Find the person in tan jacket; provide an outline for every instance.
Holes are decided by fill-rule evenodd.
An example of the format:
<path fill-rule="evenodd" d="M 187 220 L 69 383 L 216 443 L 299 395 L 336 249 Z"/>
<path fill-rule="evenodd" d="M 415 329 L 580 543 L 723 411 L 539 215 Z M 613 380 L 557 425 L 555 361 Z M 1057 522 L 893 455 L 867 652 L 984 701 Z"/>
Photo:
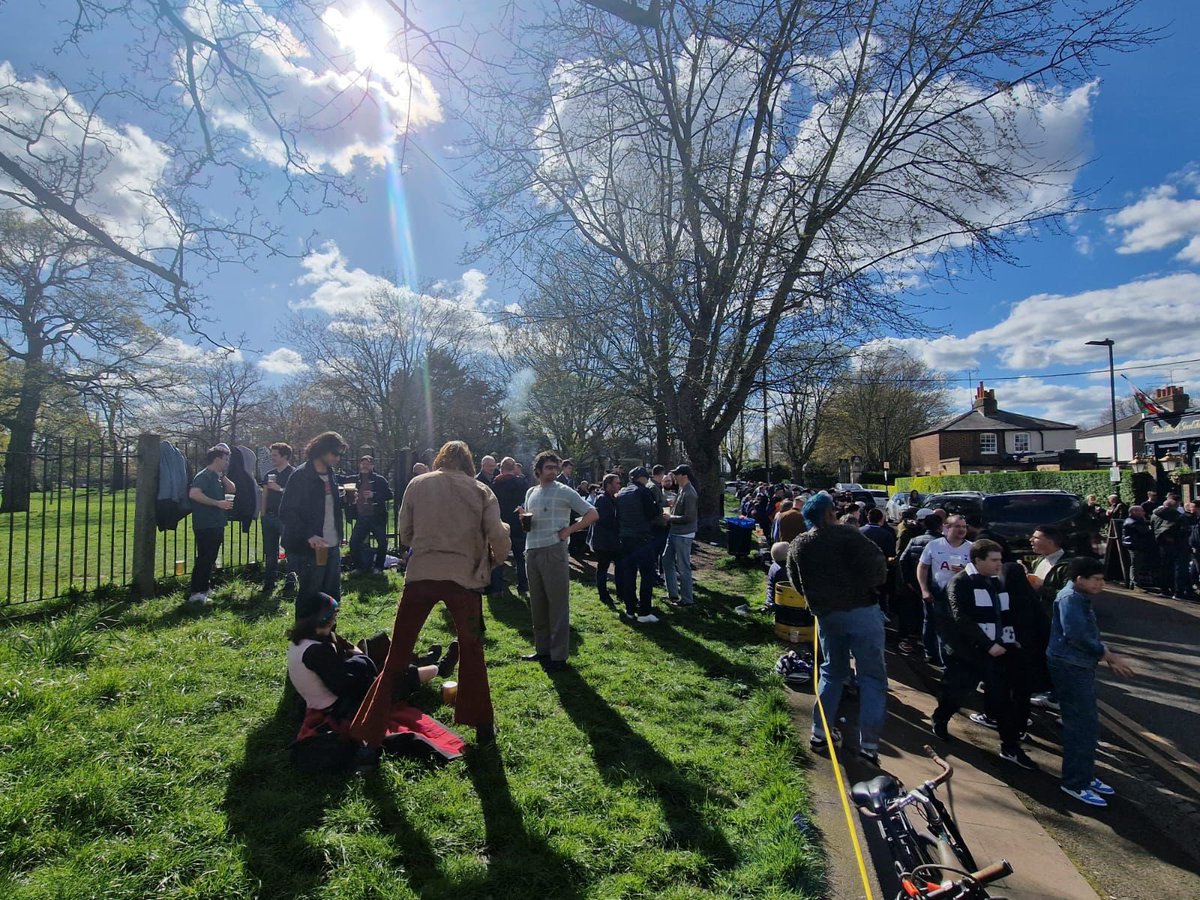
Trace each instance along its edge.
<path fill-rule="evenodd" d="M 351 724 L 351 735 L 371 748 L 380 747 L 391 712 L 394 687 L 403 681 L 420 631 L 438 600 L 445 603 L 453 619 L 460 646 L 460 680 L 454 722 L 475 728 L 478 743 L 494 739 L 494 718 L 482 642 L 482 593 L 489 582 L 493 561 L 506 559 L 510 548 L 509 528 L 501 519 L 497 500 L 488 486 L 476 480 L 470 448 L 459 440 L 444 444 L 433 462 L 433 470 L 412 480 L 405 491 L 400 511 L 399 541 L 411 550 L 387 661 Z"/>

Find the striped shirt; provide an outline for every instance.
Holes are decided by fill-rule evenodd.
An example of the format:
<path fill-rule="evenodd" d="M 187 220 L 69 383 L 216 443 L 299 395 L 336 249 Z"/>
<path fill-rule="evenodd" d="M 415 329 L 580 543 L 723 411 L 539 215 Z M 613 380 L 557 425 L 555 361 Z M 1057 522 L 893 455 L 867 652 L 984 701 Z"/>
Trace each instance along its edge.
<path fill-rule="evenodd" d="M 526 538 L 526 550 L 548 547 L 560 543 L 558 532 L 569 525 L 572 511 L 581 517 L 594 507 L 575 490 L 557 481 L 545 486 L 538 484 L 528 490 L 524 504 L 525 510 L 532 515 L 532 528 Z"/>

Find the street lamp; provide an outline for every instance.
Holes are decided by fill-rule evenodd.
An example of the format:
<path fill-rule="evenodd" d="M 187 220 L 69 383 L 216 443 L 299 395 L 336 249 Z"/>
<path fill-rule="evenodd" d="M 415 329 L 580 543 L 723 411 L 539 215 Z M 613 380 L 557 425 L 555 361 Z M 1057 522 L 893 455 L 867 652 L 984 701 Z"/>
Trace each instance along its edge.
<path fill-rule="evenodd" d="M 1112 464 L 1110 471 L 1110 480 L 1115 484 L 1120 483 L 1117 413 L 1115 394 L 1114 341 L 1108 338 L 1101 340 L 1095 340 L 1084 342 L 1090 346 L 1103 346 L 1107 348 L 1108 353 L 1110 376 L 1110 396 L 1112 420 L 1111 424 L 1113 449 Z"/>

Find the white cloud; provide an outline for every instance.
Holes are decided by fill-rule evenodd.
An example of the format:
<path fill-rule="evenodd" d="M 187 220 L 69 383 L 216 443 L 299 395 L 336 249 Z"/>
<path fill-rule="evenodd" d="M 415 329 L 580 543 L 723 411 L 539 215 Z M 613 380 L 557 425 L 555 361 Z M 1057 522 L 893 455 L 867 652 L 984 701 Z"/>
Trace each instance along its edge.
<path fill-rule="evenodd" d="M 309 367 L 297 351 L 284 347 L 280 347 L 263 356 L 257 364 L 261 369 L 272 374 L 287 376 L 295 375 L 306 371 Z"/>
<path fill-rule="evenodd" d="M 290 29 L 251 0 L 232 5 L 218 0 L 193 0 L 184 12 L 190 24 L 206 37 L 218 37 L 238 47 L 249 59 L 243 63 L 272 94 L 270 104 L 279 118 L 298 133 L 296 148 L 310 166 L 328 168 L 347 175 L 359 159 L 377 167 L 391 161 L 394 144 L 406 130 L 442 120 L 440 97 L 429 78 L 389 49 L 400 33 L 397 23 L 390 24 L 362 4 L 347 13 L 335 5 L 326 9 L 312 37 L 320 46 L 308 48 Z M 217 125 L 249 138 L 248 152 L 281 167 L 288 163 L 284 142 L 254 97 L 247 97 L 211 57 L 204 56 L 203 95 Z M 246 36 L 271 33 L 273 39 Z"/>
<path fill-rule="evenodd" d="M 391 287 L 388 280 L 359 268 L 350 268 L 341 250 L 335 242 L 330 241 L 300 260 L 306 273 L 295 283 L 311 290 L 307 297 L 290 305 L 296 309 L 316 309 L 332 316 L 361 315 L 367 310 L 367 301 L 374 292 Z"/>
<path fill-rule="evenodd" d="M 1172 177 L 1176 183 L 1164 183 L 1148 191 L 1141 199 L 1105 219 L 1111 230 L 1121 232 L 1121 240 L 1117 253 L 1130 254 L 1159 250 L 1183 242 L 1187 242 L 1176 257 L 1182 261 L 1200 265 L 1200 168 L 1194 165 Z"/>
<path fill-rule="evenodd" d="M 168 215 L 155 196 L 170 162 L 170 150 L 134 125 L 116 126 L 89 112 L 63 88 L 39 77 L 23 81 L 9 62 L 0 62 L 0 149 L 44 181 L 56 186 L 64 199 L 104 226 L 113 238 L 135 252 L 171 244 L 173 231 Z M 0 175 L 0 190 L 25 198 L 25 190 Z M 0 197 L 0 207 L 40 205 L 37 201 Z M 73 185 L 70 173 L 78 162 L 81 181 Z M 64 180 L 59 169 L 68 173 Z"/>

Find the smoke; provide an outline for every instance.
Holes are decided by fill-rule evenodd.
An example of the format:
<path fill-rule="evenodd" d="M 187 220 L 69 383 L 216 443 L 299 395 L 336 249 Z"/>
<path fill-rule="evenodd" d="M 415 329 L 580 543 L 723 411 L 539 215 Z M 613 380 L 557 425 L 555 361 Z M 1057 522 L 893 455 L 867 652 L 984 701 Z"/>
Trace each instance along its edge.
<path fill-rule="evenodd" d="M 509 417 L 515 419 L 521 418 L 527 413 L 529 395 L 536 378 L 536 374 L 532 368 L 527 367 L 519 370 L 511 377 L 502 405 Z"/>

